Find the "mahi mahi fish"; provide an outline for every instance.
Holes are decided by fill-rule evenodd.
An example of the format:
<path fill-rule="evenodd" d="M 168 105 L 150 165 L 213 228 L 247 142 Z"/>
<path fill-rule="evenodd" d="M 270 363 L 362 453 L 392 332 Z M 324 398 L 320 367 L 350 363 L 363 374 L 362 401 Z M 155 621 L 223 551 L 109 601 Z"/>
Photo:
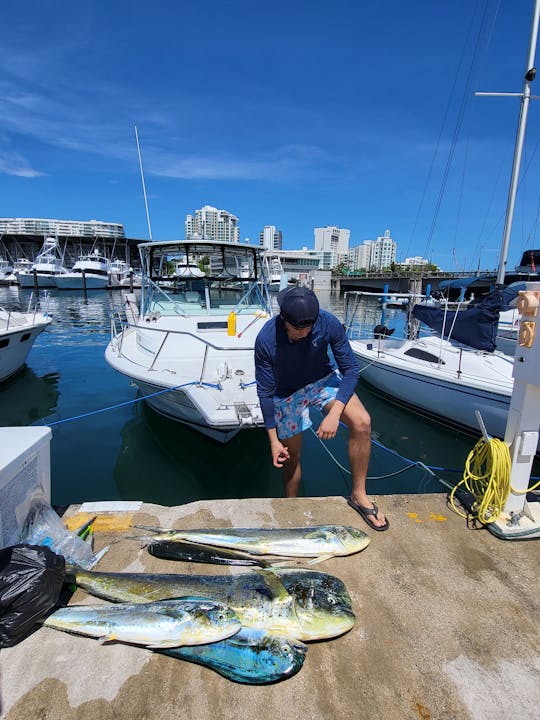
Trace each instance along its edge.
<path fill-rule="evenodd" d="M 140 526 L 136 527 L 158 533 L 150 538 L 139 538 L 146 543 L 151 543 L 154 548 L 161 542 L 167 542 L 170 557 L 171 542 L 192 542 L 197 544 L 223 548 L 253 555 L 269 555 L 285 557 L 315 558 L 321 560 L 336 556 L 349 555 L 363 550 L 370 542 L 369 536 L 363 531 L 353 527 L 336 525 L 321 525 L 305 527 L 283 528 L 237 528 L 178 530 Z"/>
<path fill-rule="evenodd" d="M 247 684 L 261 684 L 274 683 L 291 677 L 301 669 L 308 647 L 298 640 L 269 633 L 265 630 L 250 628 L 242 628 L 237 634 L 224 640 L 210 644 L 159 651 L 160 653 L 208 667 L 232 681 Z"/>
<path fill-rule="evenodd" d="M 88 592 L 104 599 L 120 602 L 147 602 L 189 595 L 197 595 L 218 601 L 234 610 L 243 626 L 264 629 L 270 632 L 309 641 L 334 637 L 343 634 L 353 627 L 355 619 L 349 594 L 343 582 L 334 576 L 325 573 L 302 569 L 276 569 L 229 575 L 145 574 L 133 573 L 110 573 L 87 571 L 80 568 L 70 567 L 69 571 L 74 582 Z"/>
<path fill-rule="evenodd" d="M 54 612 L 44 621 L 44 625 L 57 629 L 97 638 L 103 642 L 112 640 L 142 645 L 152 648 L 174 648 L 185 645 L 199 645 L 223 640 L 233 635 L 242 627 L 236 614 L 222 603 L 199 597 L 183 597 L 174 599 L 154 602 L 121 603 L 114 605 L 77 605 L 65 607 Z"/>

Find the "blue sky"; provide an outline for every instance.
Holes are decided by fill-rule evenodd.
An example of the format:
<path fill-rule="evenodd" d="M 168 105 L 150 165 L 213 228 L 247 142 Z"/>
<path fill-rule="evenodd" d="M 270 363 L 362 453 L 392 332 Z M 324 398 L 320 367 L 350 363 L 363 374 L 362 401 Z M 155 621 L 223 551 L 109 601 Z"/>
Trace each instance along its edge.
<path fill-rule="evenodd" d="M 282 229 L 285 248 L 313 247 L 313 227 L 335 225 L 351 229 L 351 246 L 376 237 L 389 228 L 398 245 L 398 259 L 420 254 L 447 269 L 494 268 L 498 260 L 519 107 L 519 99 L 474 97 L 474 90 L 521 91 L 532 13 L 532 0 L 408 0 L 275 0 L 271 2 L 236 0 L 154 0 L 152 4 L 122 1 L 4 0 L 0 6 L 0 216 L 103 220 L 124 223 L 128 237 L 149 238 L 133 129 L 139 128 L 153 239 L 182 238 L 185 215 L 208 203 L 238 215 L 241 235 L 256 240 L 265 223 Z M 508 266 L 513 268 L 525 247 L 539 247 L 536 231 L 540 184 L 539 152 L 540 107 L 532 102 Z"/>

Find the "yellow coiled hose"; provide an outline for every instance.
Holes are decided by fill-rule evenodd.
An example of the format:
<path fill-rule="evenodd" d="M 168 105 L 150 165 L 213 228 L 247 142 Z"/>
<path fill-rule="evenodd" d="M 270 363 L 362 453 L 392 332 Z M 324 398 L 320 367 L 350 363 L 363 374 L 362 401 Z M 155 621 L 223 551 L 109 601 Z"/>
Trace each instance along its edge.
<path fill-rule="evenodd" d="M 449 501 L 453 509 L 461 516 L 467 519 L 472 517 L 484 524 L 495 522 L 500 516 L 511 490 L 510 483 L 511 459 L 508 444 L 497 438 L 491 438 L 487 440 L 482 437 L 469 454 L 466 461 L 462 480 L 453 488 L 449 496 Z M 475 499 L 470 516 L 465 514 L 455 506 L 454 493 L 459 487 L 464 487 Z"/>

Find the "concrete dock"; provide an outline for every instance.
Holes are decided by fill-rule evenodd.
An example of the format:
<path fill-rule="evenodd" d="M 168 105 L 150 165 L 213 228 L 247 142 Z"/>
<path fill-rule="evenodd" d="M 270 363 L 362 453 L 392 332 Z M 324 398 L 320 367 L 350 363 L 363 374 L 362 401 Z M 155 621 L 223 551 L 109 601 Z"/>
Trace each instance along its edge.
<path fill-rule="evenodd" d="M 524 720 L 540 717 L 540 675 L 539 590 L 540 544 L 536 541 L 501 541 L 485 529 L 472 529 L 446 506 L 445 494 L 383 496 L 376 499 L 392 523 L 388 532 L 373 533 L 342 497 L 203 501 L 175 508 L 143 504 L 136 513 L 101 513 L 96 521 L 95 550 L 112 545 L 95 569 L 106 571 L 204 573 L 229 573 L 226 567 L 168 561 L 156 558 L 127 536 L 135 534 L 129 524 L 159 525 L 163 527 L 286 527 L 325 524 L 354 525 L 370 533 L 370 546 L 356 555 L 331 559 L 313 568 L 338 576 L 348 586 L 357 620 L 353 630 L 339 638 L 310 644 L 302 670 L 293 677 L 274 685 L 254 686 L 233 683 L 209 669 L 132 646 L 97 641 L 42 627 L 15 647 L 0 652 L 0 716 L 9 720 L 117 720 L 122 718 L 212 720 L 230 717 L 317 720 L 329 719 L 442 720 Z M 75 523 L 82 517 L 79 506 L 70 506 L 65 521 Z M 82 590 L 77 590 L 70 602 L 79 603 L 91 600 Z"/>

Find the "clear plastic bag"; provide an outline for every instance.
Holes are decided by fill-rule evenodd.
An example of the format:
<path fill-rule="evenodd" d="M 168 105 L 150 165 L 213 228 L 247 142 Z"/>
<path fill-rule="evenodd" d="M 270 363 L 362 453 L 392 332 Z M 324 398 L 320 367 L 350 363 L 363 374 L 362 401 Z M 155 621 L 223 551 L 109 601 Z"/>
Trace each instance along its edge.
<path fill-rule="evenodd" d="M 21 533 L 21 542 L 33 545 L 38 545 L 50 547 L 56 553 L 63 556 L 68 563 L 87 569 L 93 567 L 102 555 L 104 551 L 95 555 L 92 550 L 91 544 L 85 541 L 75 534 L 67 530 L 61 519 L 50 505 L 41 496 L 37 495 L 31 500 Z"/>

